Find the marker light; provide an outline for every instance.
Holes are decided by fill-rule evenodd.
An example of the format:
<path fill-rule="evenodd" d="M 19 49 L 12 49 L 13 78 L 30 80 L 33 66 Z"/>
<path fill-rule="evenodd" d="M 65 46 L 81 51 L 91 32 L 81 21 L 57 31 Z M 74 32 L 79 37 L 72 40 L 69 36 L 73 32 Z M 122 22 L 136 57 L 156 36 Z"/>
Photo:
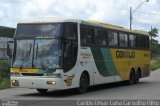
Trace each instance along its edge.
<path fill-rule="evenodd" d="M 57 83 L 54 81 L 47 81 L 47 84 L 50 84 L 55 85 Z"/>

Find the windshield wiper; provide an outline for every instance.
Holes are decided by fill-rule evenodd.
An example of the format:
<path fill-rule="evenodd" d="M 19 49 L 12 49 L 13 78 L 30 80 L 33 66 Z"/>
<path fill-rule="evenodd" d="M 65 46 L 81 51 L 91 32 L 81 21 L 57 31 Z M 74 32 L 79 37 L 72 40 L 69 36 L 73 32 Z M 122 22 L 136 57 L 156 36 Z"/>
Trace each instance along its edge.
<path fill-rule="evenodd" d="M 28 54 L 29 52 L 29 56 L 27 57 L 30 57 L 31 52 L 32 44 L 30 44 L 30 48 Z"/>
<path fill-rule="evenodd" d="M 37 59 L 38 49 L 38 45 L 37 43 L 36 52 L 36 61 Z"/>

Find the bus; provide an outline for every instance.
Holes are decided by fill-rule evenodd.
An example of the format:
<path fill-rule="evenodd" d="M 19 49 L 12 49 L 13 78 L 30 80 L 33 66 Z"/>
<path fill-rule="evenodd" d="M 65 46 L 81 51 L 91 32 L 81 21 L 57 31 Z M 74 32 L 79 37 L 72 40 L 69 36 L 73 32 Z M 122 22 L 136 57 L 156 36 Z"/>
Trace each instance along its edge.
<path fill-rule="evenodd" d="M 35 89 L 40 93 L 44 93 L 50 90 L 62 90 L 67 89 L 76 88 L 79 93 L 83 93 L 86 92 L 88 87 L 91 86 L 100 84 L 124 81 L 130 84 L 135 84 L 139 83 L 139 79 L 150 75 L 150 57 L 151 53 L 150 51 L 149 34 L 146 32 L 138 30 L 129 30 L 122 27 L 95 21 L 88 21 L 68 19 L 40 19 L 42 20 L 27 21 L 23 21 L 18 23 L 14 37 L 14 46 L 12 54 L 11 76 L 10 78 L 12 87 L 28 88 Z"/>

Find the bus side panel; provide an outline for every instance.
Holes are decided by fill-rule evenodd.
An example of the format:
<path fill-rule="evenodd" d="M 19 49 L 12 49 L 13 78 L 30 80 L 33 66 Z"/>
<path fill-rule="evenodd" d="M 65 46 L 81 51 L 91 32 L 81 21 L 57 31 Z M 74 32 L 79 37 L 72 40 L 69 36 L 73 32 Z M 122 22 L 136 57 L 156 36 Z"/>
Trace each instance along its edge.
<path fill-rule="evenodd" d="M 112 54 L 109 48 L 104 48 L 92 47 L 91 49 L 95 64 L 96 68 L 94 68 L 94 84 L 105 83 L 113 82 L 117 81 L 121 81 L 121 80 L 118 73 L 113 60 L 112 58 Z M 99 83 L 97 80 L 95 79 L 99 79 Z M 103 79 L 104 81 L 104 82 L 102 81 Z M 100 80 L 101 78 L 101 82 Z"/>
<path fill-rule="evenodd" d="M 119 75 L 122 80 L 128 80 L 129 79 L 130 65 L 131 67 L 130 59 L 127 55 L 123 55 L 128 52 L 129 52 L 129 50 L 121 49 L 111 49 L 112 55 L 113 60 L 116 68 Z M 125 57 L 122 56 L 127 56 Z"/>
<path fill-rule="evenodd" d="M 100 75 L 100 74 L 96 66 L 96 62 L 98 62 L 99 65 L 100 61 L 95 60 L 94 56 L 96 56 L 96 58 L 99 58 L 99 55 L 96 53 L 99 51 L 95 50 L 96 54 L 93 54 L 92 50 L 93 50 L 92 48 L 88 47 L 82 47 L 81 51 L 80 60 L 80 67 L 79 69 L 83 71 L 84 70 L 88 71 L 88 72 L 90 75 L 90 85 L 100 84 L 104 83 L 104 77 Z M 103 65 L 102 66 L 103 68 Z"/>
<path fill-rule="evenodd" d="M 135 72 L 140 68 L 141 69 L 142 77 L 144 77 L 149 76 L 150 72 L 150 67 L 149 69 L 150 63 L 150 51 L 142 50 L 134 50 L 118 49 L 113 49 L 111 50 L 112 52 L 112 57 L 114 61 L 116 68 L 122 80 L 127 80 L 129 79 L 130 71 L 132 68 L 136 71 Z"/>

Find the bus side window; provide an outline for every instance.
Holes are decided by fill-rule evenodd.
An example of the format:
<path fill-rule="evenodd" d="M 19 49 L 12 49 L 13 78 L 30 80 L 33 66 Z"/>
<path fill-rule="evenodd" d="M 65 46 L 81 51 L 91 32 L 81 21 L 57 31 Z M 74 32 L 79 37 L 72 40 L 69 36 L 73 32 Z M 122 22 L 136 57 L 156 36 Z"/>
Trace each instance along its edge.
<path fill-rule="evenodd" d="M 107 34 L 105 30 L 101 29 L 97 29 L 96 32 L 94 39 L 94 43 L 97 45 L 101 45 L 105 46 L 106 44 L 106 34 Z"/>
<path fill-rule="evenodd" d="M 148 49 L 150 48 L 149 41 L 149 36 L 146 36 L 145 39 L 145 48 Z"/>
<path fill-rule="evenodd" d="M 128 47 L 128 35 L 124 33 L 119 33 L 119 43 L 121 47 Z"/>
<path fill-rule="evenodd" d="M 81 27 L 81 32 L 80 30 L 81 34 L 81 44 L 85 44 L 88 45 L 93 44 L 94 38 L 93 40 L 94 34 L 94 29 L 85 27 Z"/>
<path fill-rule="evenodd" d="M 63 60 L 64 58 L 63 63 L 64 66 L 63 67 L 65 72 L 66 72 L 72 68 L 73 68 L 74 64 L 75 65 L 77 57 L 78 45 L 76 40 L 65 40 L 64 45 L 64 56 Z"/>
<path fill-rule="evenodd" d="M 86 38 L 87 34 L 86 36 L 87 31 L 86 28 L 82 27 L 80 28 L 81 40 L 81 44 L 86 44 L 87 42 Z"/>
<path fill-rule="evenodd" d="M 117 32 L 109 31 L 108 30 L 107 38 L 109 47 L 110 46 L 117 46 L 118 44 L 118 36 Z"/>
<path fill-rule="evenodd" d="M 129 37 L 129 46 L 132 47 L 136 47 L 136 36 L 132 34 L 130 34 Z"/>
<path fill-rule="evenodd" d="M 145 37 L 141 35 L 137 35 L 137 48 L 141 48 L 141 49 L 145 48 Z"/>

